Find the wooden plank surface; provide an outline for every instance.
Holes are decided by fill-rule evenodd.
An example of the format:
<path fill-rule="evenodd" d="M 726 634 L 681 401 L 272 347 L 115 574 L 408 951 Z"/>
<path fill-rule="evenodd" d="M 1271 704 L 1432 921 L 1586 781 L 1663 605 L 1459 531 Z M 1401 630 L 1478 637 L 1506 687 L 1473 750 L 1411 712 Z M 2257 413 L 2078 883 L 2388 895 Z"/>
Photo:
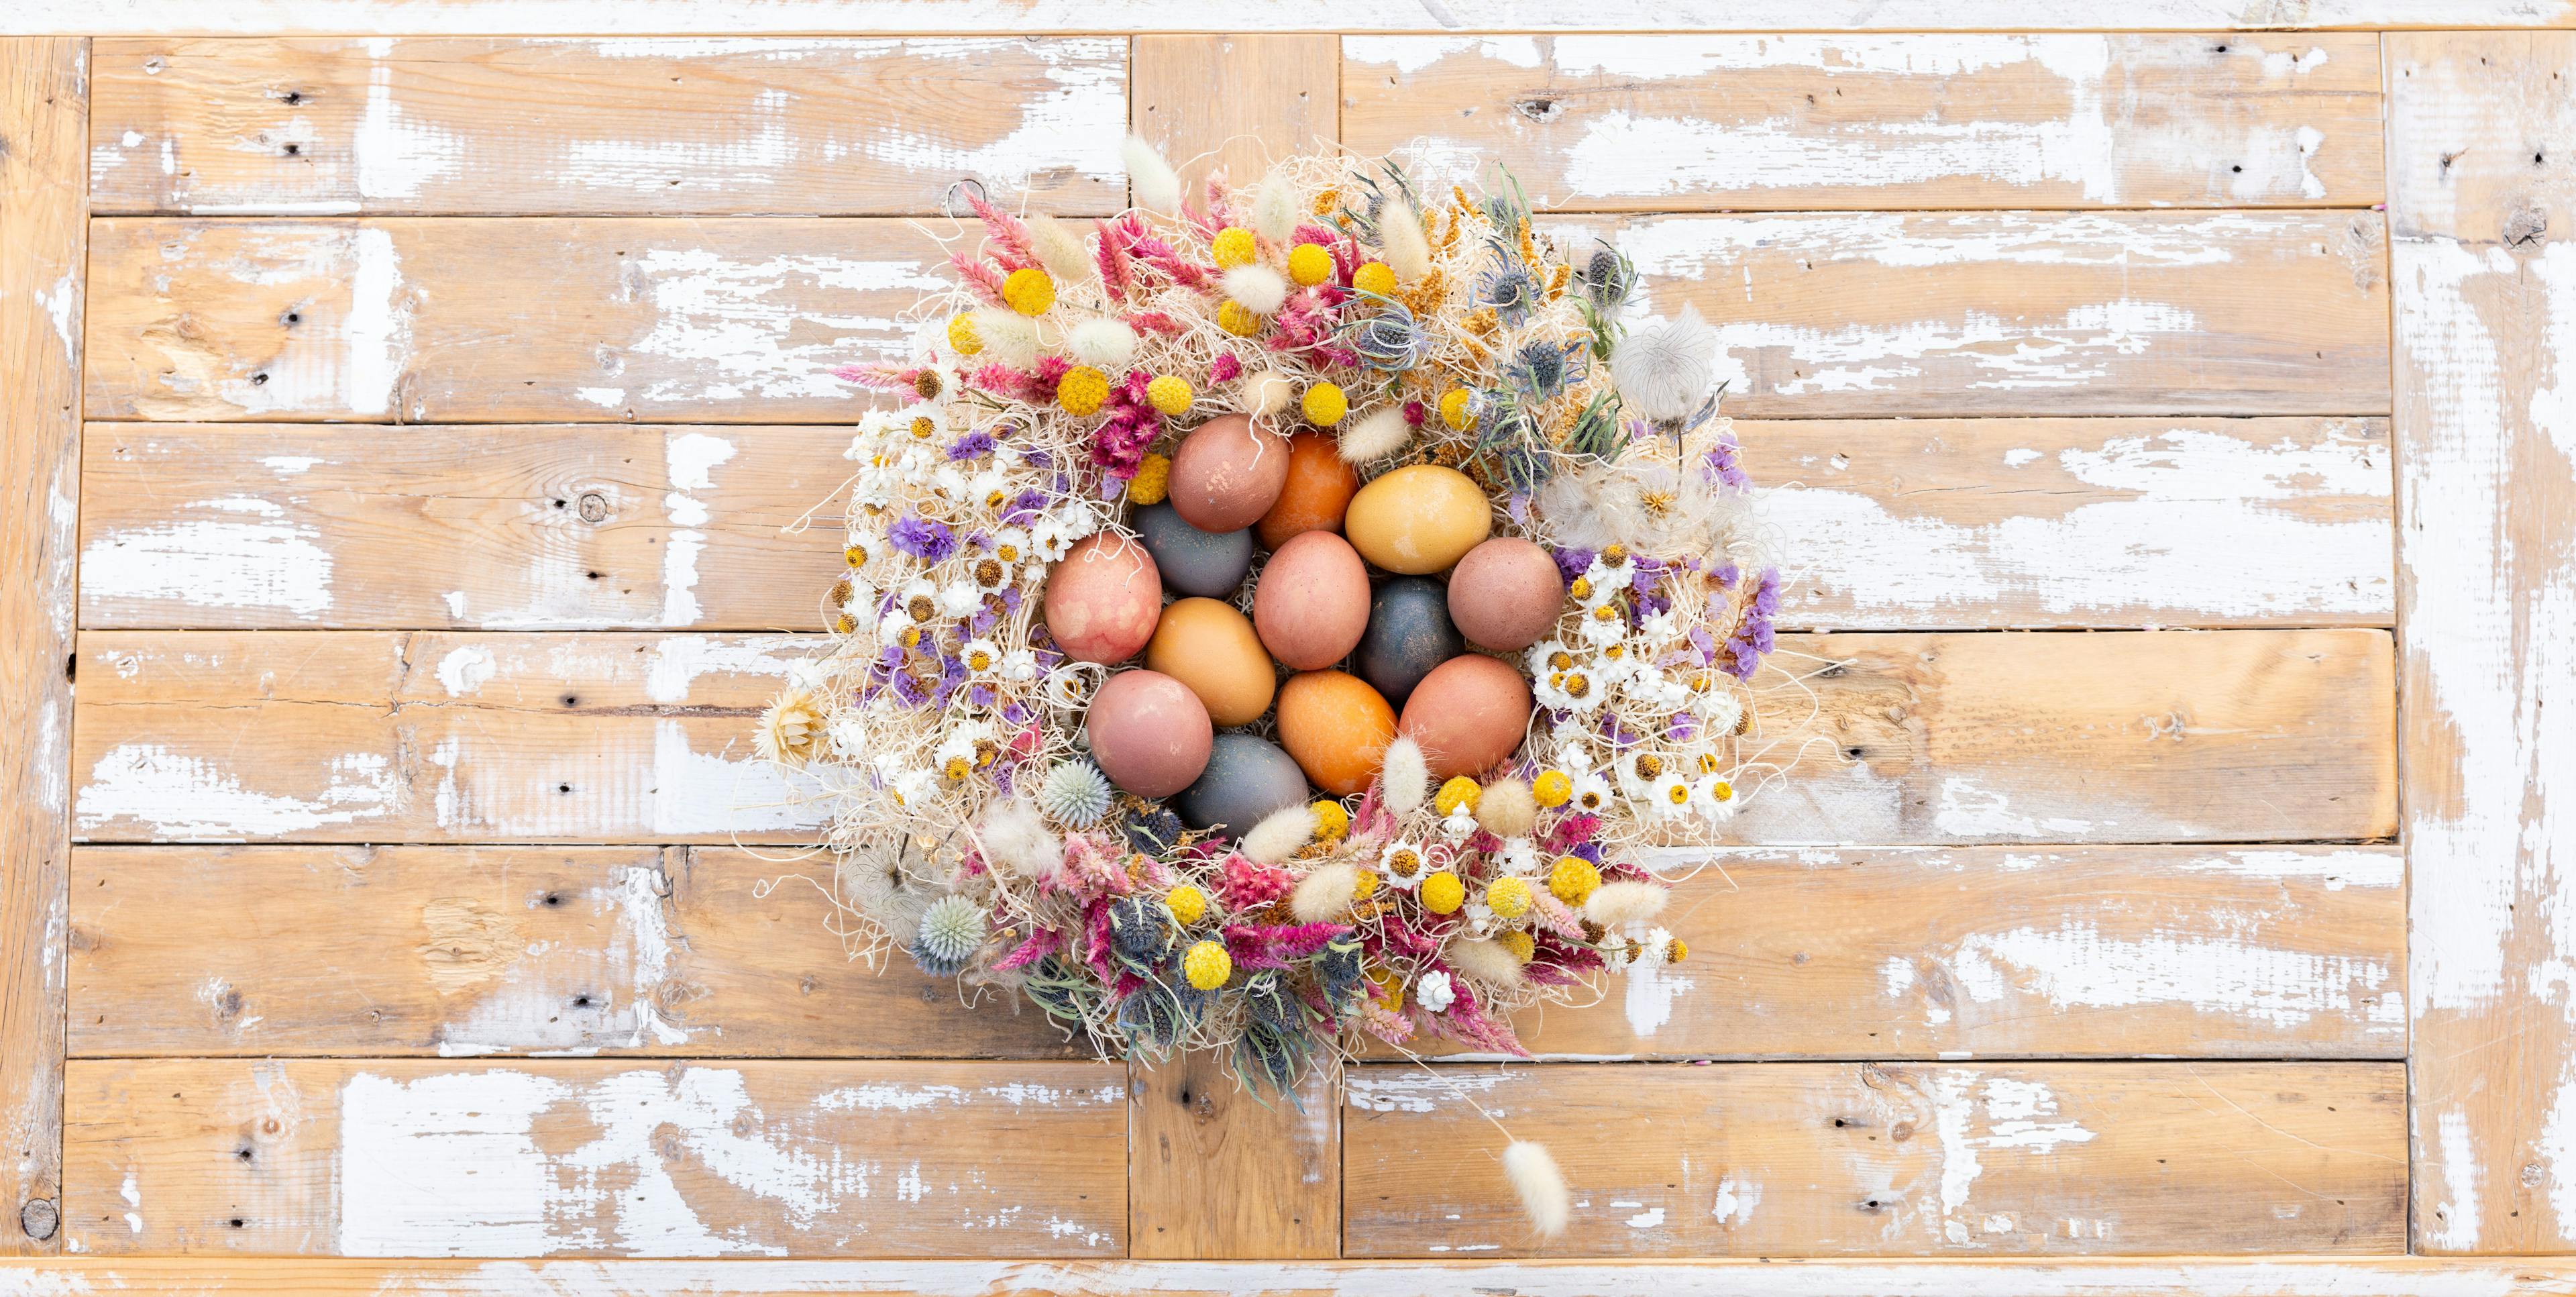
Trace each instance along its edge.
<path fill-rule="evenodd" d="M 2576 952 L 2576 861 L 2565 807 L 2576 803 L 2576 698 L 2569 692 L 2576 634 L 2576 284 L 2569 164 L 2576 158 L 2576 38 L 2563 34 L 2391 37 L 2391 157 L 2400 467 L 2406 838 L 2411 852 L 2417 1246 L 2442 1253 L 2576 1250 L 2576 1004 L 2566 973 Z"/>
<path fill-rule="evenodd" d="M 2128 1063 L 1897 1067 L 1838 1062 L 1525 1068 L 1372 1066 L 1354 1070 L 1346 1110 L 1346 1255 L 1357 1257 L 1554 1254 L 1609 1256 L 1803 1256 L 1974 1253 L 1985 1255 L 2198 1252 L 2370 1253 L 2403 1250 L 2405 1236 L 2404 1067 L 2391 1063 Z M 1496 1159 L 1501 1138 L 1462 1093 L 1520 1134 L 1549 1144 L 1574 1194 L 1572 1225 L 1557 1243 L 1535 1248 Z"/>
<path fill-rule="evenodd" d="M 85 841 L 724 841 L 809 842 L 824 810 L 806 789 L 750 759 L 747 726 L 809 642 L 779 637 L 601 634 L 581 636 L 421 633 L 94 632 L 85 637 L 75 750 L 75 832 Z M 1823 671 L 1807 694 L 1775 687 L 1762 736 L 1770 761 L 1803 764 L 1734 822 L 1746 843 L 2289 841 L 2386 837 L 2395 827 L 2391 644 L 2384 631 L 2320 630 L 2100 635 L 1847 635 L 1783 637 L 1784 661 Z"/>
<path fill-rule="evenodd" d="M 1212 1051 L 1191 1051 L 1158 1065 L 1131 1058 L 1128 1191 L 1131 1221 L 1129 1256 L 1143 1259 L 1338 1258 L 1342 1238 L 1340 1096 L 1338 1069 L 1318 1069 L 1301 1084 L 1293 1100 L 1253 1092 L 1228 1071 L 1228 1060 Z"/>
<path fill-rule="evenodd" d="M 1409 157 L 1436 188 L 1507 166 L 1535 200 L 1558 210 L 1674 211 L 1715 209 L 2365 206 L 2382 197 L 2379 49 L 2374 35 L 2039 35 L 2027 33 L 1733 36 L 1643 33 L 1593 36 L 1368 36 L 1345 41 L 1344 141 L 1358 152 Z"/>
<path fill-rule="evenodd" d="M 831 1255 L 1121 1256 L 1124 1244 L 1125 1071 L 1105 1063 L 768 1063 L 647 1067 L 568 1060 L 503 1066 L 382 1060 L 116 1060 L 74 1063 L 69 1081 L 65 1228 L 73 1248 L 95 1254 L 607 1256 Z"/>
<path fill-rule="evenodd" d="M 118 217 L 95 222 L 87 414 L 101 419 L 505 421 L 619 419 L 847 423 L 864 403 L 828 370 L 898 350 L 914 331 L 896 318 L 938 279 L 926 236 L 898 221 L 366 219 L 280 222 Z M 1613 234 L 1646 274 L 1645 309 L 1672 312 L 1689 300 L 1717 327 L 1735 415 L 2383 414 L 2387 408 L 2387 306 L 2382 225 L 2376 212 L 1871 214 L 1645 218 L 1565 227 L 1569 235 Z"/>
<path fill-rule="evenodd" d="M 951 183 L 969 174 L 1045 210 L 1107 213 L 1125 205 L 1115 146 L 1126 109 L 1126 44 L 1117 38 L 677 41 L 630 38 L 614 23 L 593 40 L 430 39 L 116 40 L 99 43 L 92 124 L 93 210 L 101 212 L 294 213 L 711 213 L 936 214 Z"/>
<path fill-rule="evenodd" d="M 1193 188 L 1220 171 L 1236 185 L 1254 185 L 1274 160 L 1330 146 L 1339 139 L 1341 40 L 1333 35 L 1191 35 L 1139 35 L 1133 40 L 1131 106 L 1133 131 L 1156 145 Z"/>
<path fill-rule="evenodd" d="M 85 229 L 81 149 L 88 69 L 85 40 L 0 39 L 0 625 L 9 629 L 0 639 L 0 1256 L 57 1250 L 64 999 L 65 880 L 69 853 L 68 792 L 76 598 L 74 565 L 80 448 L 79 384 Z"/>

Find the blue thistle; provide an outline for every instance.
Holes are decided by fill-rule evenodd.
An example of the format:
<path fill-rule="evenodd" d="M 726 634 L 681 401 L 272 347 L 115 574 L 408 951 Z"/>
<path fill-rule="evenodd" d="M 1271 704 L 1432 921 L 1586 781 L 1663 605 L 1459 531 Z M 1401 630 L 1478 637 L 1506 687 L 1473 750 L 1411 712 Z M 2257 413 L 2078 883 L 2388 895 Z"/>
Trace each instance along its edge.
<path fill-rule="evenodd" d="M 1481 273 L 1474 282 L 1474 300 L 1477 305 L 1493 308 L 1506 327 L 1518 328 L 1524 322 L 1539 300 L 1540 286 L 1534 276 L 1515 259 L 1508 259 Z"/>
<path fill-rule="evenodd" d="M 1383 308 L 1378 314 L 1346 324 L 1343 329 L 1344 340 L 1373 368 L 1389 371 L 1406 371 L 1424 362 L 1431 352 L 1432 341 L 1406 306 L 1375 294 L 1360 294 Z"/>

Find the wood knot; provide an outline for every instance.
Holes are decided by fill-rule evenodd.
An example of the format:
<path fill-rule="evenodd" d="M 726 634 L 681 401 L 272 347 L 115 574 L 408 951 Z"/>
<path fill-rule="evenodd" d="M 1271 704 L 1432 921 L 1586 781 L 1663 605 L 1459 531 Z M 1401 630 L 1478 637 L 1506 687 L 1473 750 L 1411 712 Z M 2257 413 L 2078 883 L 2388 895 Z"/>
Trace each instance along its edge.
<path fill-rule="evenodd" d="M 54 1234 L 59 1224 L 59 1210 L 53 1199 L 30 1199 L 22 1205 L 20 1216 L 21 1229 L 28 1238 L 39 1241 L 49 1240 Z"/>
<path fill-rule="evenodd" d="M 2546 210 L 2536 203 L 2527 203 L 2518 207 L 2507 216 L 2502 229 L 2503 244 L 2510 249 L 2536 251 L 2545 239 L 2548 228 L 2548 216 Z"/>

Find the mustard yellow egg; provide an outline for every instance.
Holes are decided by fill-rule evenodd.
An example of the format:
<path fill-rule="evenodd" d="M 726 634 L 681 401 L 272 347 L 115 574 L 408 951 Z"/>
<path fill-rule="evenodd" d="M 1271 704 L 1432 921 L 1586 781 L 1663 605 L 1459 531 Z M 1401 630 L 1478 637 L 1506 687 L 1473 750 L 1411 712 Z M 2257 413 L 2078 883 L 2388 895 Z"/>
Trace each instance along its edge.
<path fill-rule="evenodd" d="M 1278 733 L 1280 742 L 1314 785 L 1338 797 L 1364 792 L 1375 778 L 1387 747 L 1396 733 L 1396 715 L 1382 697 L 1364 681 L 1340 671 L 1310 671 L 1290 678 L 1279 690 Z"/>
<path fill-rule="evenodd" d="M 1216 726 L 1248 725 L 1268 711 L 1276 685 L 1276 672 L 1249 619 L 1230 605 L 1211 598 L 1184 598 L 1165 607 L 1145 654 L 1145 667 L 1180 681 L 1198 697 Z"/>
<path fill-rule="evenodd" d="M 1436 465 L 1412 465 L 1389 472 L 1364 485 L 1351 501 L 1344 518 L 1344 534 L 1361 555 L 1381 569 L 1407 575 L 1428 575 L 1446 570 L 1491 534 L 1492 507 L 1482 488 L 1458 470 Z"/>

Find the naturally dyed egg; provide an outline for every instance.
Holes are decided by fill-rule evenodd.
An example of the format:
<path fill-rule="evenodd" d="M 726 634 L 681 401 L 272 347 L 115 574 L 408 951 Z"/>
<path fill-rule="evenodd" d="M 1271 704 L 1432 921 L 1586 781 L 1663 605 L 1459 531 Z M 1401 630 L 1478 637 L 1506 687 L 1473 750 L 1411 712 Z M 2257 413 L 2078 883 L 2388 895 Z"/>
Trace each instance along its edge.
<path fill-rule="evenodd" d="M 1275 669 L 1249 620 L 1231 605 L 1211 598 L 1196 597 L 1179 600 L 1164 608 L 1157 628 L 1145 652 L 1145 667 L 1180 681 L 1198 697 L 1216 726 L 1241 726 L 1257 720 L 1269 709 L 1277 680 Z"/>
<path fill-rule="evenodd" d="M 1174 593 L 1219 598 L 1230 596 L 1250 570 L 1254 549 L 1251 529 L 1207 533 L 1192 526 L 1168 503 L 1137 509 L 1132 525 L 1156 563 L 1165 586 Z"/>
<path fill-rule="evenodd" d="M 1308 785 L 1296 762 L 1278 746 L 1254 735 L 1229 733 L 1216 735 L 1203 774 L 1169 804 L 1191 827 L 1218 830 L 1237 837 L 1274 811 L 1306 801 Z"/>
<path fill-rule="evenodd" d="M 1360 554 L 1379 567 L 1401 574 L 1426 575 L 1446 570 L 1491 534 L 1491 506 L 1482 488 L 1458 470 L 1436 465 L 1414 465 L 1396 469 L 1369 482 L 1350 500 L 1343 531 Z"/>
<path fill-rule="evenodd" d="M 1446 604 L 1452 622 L 1468 641 L 1492 650 L 1510 652 L 1526 648 L 1544 638 L 1556 624 L 1564 607 L 1565 582 L 1553 558 L 1539 545 L 1520 537 L 1497 537 L 1482 542 L 1460 559 L 1449 575 Z"/>
<path fill-rule="evenodd" d="M 1374 779 L 1397 725 L 1394 711 L 1376 690 L 1355 676 L 1336 671 L 1311 671 L 1291 677 L 1279 690 L 1277 728 L 1282 745 L 1312 783 L 1338 797 L 1364 792 Z"/>
<path fill-rule="evenodd" d="M 1309 531 L 1292 537 L 1269 557 L 1256 582 L 1253 617 L 1261 640 L 1273 657 L 1294 670 L 1317 670 L 1341 661 L 1361 639 L 1368 622 L 1370 587 L 1365 565 L 1350 544 L 1331 532 Z"/>
<path fill-rule="evenodd" d="M 1496 658 L 1465 653 L 1437 667 L 1416 686 L 1405 707 L 1401 729 L 1421 745 L 1435 778 L 1481 773 L 1510 756 L 1521 744 L 1533 708 L 1530 688 L 1518 669 Z"/>
<path fill-rule="evenodd" d="M 1437 666 L 1462 652 L 1465 646 L 1449 612 L 1449 595 L 1439 582 L 1423 577 L 1392 577 L 1379 584 L 1371 601 L 1366 630 L 1353 655 L 1353 669 L 1392 705 L 1401 708 L 1418 682 Z"/>
<path fill-rule="evenodd" d="M 1162 583 L 1156 563 L 1144 546 L 1114 533 L 1104 532 L 1077 541 L 1047 576 L 1043 605 L 1045 623 L 1060 647 L 1073 659 L 1102 664 L 1121 663 L 1142 649 L 1154 631 L 1162 605 Z"/>
<path fill-rule="evenodd" d="M 1253 526 L 1279 499 L 1289 472 L 1287 441 L 1276 433 L 1256 428 L 1248 416 L 1237 413 L 1217 416 L 1187 435 L 1173 455 L 1169 479 L 1169 500 L 1182 518 L 1201 531 L 1224 533 Z"/>
<path fill-rule="evenodd" d="M 1279 498 L 1258 522 L 1261 545 L 1274 550 L 1295 534 L 1311 530 L 1340 531 L 1348 505 L 1359 487 L 1356 471 L 1342 459 L 1335 438 L 1312 430 L 1299 432 L 1288 438 L 1289 454 L 1287 473 Z"/>
<path fill-rule="evenodd" d="M 1209 761 L 1213 734 L 1208 712 L 1188 686 L 1167 675 L 1149 670 L 1129 670 L 1112 675 L 1095 693 L 1087 711 L 1086 728 L 1095 764 L 1118 786 L 1141 797 L 1162 798 L 1177 793 L 1198 778 Z"/>

